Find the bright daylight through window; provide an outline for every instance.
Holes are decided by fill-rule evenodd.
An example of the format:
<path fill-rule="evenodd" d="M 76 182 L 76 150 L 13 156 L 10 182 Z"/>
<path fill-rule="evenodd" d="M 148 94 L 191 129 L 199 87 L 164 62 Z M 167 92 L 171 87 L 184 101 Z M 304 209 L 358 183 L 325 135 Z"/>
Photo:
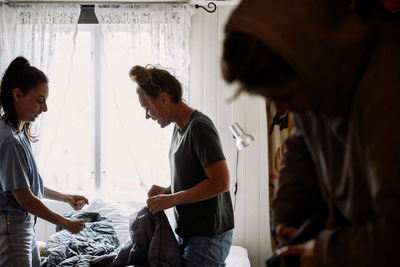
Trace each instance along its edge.
<path fill-rule="evenodd" d="M 43 117 L 40 127 L 40 138 L 43 142 L 38 143 L 38 165 L 42 176 L 50 188 L 66 190 L 91 192 L 96 189 L 107 196 L 116 199 L 144 200 L 147 191 L 152 184 L 169 185 L 168 151 L 172 128 L 161 129 L 156 123 L 145 119 L 145 114 L 138 102 L 135 85 L 128 76 L 129 69 L 134 65 L 148 65 L 149 54 L 131 51 L 132 35 L 124 32 L 113 32 L 104 44 L 100 38 L 99 25 L 78 25 L 78 31 L 71 63 L 65 63 L 65 49 L 56 49 L 55 60 L 51 68 L 50 93 L 48 101 L 49 110 Z M 141 38 L 141 47 L 151 47 L 149 34 L 148 38 Z"/>

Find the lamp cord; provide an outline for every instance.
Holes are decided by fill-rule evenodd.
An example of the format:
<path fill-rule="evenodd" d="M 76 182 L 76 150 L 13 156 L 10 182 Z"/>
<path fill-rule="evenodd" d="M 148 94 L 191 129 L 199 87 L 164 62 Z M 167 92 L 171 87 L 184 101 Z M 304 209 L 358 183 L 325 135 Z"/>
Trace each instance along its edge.
<path fill-rule="evenodd" d="M 234 205 L 233 210 L 235 210 L 236 206 L 237 193 L 238 187 L 238 166 L 239 154 L 239 150 L 237 150 L 236 159 L 235 176 L 234 193 Z"/>

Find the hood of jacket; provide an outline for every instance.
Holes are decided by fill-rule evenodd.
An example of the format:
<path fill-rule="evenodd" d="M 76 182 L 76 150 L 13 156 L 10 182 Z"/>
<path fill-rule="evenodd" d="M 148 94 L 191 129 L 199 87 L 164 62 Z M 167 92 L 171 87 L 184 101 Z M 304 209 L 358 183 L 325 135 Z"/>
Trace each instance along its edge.
<path fill-rule="evenodd" d="M 279 55 L 294 69 L 306 91 L 313 109 L 329 116 L 348 114 L 356 84 L 361 74 L 363 62 L 373 38 L 371 28 L 355 13 L 347 2 L 335 0 L 242 0 L 232 14 L 226 25 L 225 31 L 235 30 L 251 35 L 259 39 Z"/>

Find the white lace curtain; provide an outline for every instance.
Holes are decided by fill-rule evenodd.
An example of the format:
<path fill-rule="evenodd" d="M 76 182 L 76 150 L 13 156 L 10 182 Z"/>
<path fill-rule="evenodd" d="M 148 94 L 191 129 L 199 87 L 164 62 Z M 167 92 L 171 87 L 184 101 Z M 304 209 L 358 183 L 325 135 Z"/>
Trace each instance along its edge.
<path fill-rule="evenodd" d="M 150 4 L 142 5 L 98 6 L 95 7 L 95 12 L 101 26 L 102 37 L 102 41 L 104 45 L 104 56 L 108 64 L 112 64 L 117 61 L 107 56 L 111 54 L 116 55 L 115 51 L 122 51 L 126 52 L 118 60 L 119 64 L 127 62 L 128 66 L 137 65 L 157 64 L 166 68 L 174 74 L 182 84 L 186 95 L 188 82 L 190 55 L 189 50 L 190 26 L 190 19 L 193 12 L 193 8 L 185 4 L 181 5 L 165 4 Z M 128 38 L 123 42 L 119 42 L 119 38 L 123 32 Z"/>
<path fill-rule="evenodd" d="M 138 102 L 135 85 L 128 76 L 129 70 L 133 65 L 159 65 L 165 68 L 175 75 L 182 84 L 185 98 L 189 79 L 189 52 L 190 18 L 193 11 L 188 5 L 154 4 L 140 5 L 96 6 L 95 10 L 100 26 L 102 50 L 101 59 L 103 69 L 101 82 L 102 100 L 102 127 L 103 161 L 102 165 L 104 186 L 111 192 L 123 191 L 131 187 L 134 181 L 139 181 L 139 185 L 145 191 L 153 184 L 158 184 L 166 186 L 170 184 L 168 156 L 168 150 L 171 138 L 172 126 L 162 129 L 153 121 L 146 120 L 144 111 Z"/>
<path fill-rule="evenodd" d="M 70 59 L 72 56 L 74 44 L 74 37 L 77 31 L 77 24 L 80 12 L 80 5 L 61 5 L 57 4 L 47 5 L 33 4 L 35 5 L 10 5 L 0 4 L 0 73 L 4 73 L 10 62 L 18 56 L 22 56 L 28 59 L 32 65 L 43 71 L 48 77 L 50 81 L 50 94 L 51 94 L 63 89 L 56 86 L 51 86 L 56 84 L 57 79 L 51 75 L 56 69 L 61 67 L 67 70 L 71 65 Z M 39 129 L 41 124 L 42 116 L 33 125 L 33 131 L 35 135 L 39 135 Z M 36 155 L 39 148 L 39 143 L 36 143 L 33 148 Z M 58 59 L 56 56 L 56 50 L 63 50 L 63 53 L 58 53 Z M 57 63 L 64 62 L 61 66 Z"/>
<path fill-rule="evenodd" d="M 67 49 L 65 55 L 70 58 L 71 54 L 66 53 L 72 51 L 73 43 L 73 37 L 76 32 L 76 28 L 80 12 L 80 5 L 60 5 L 56 4 L 48 5 L 42 5 L 38 4 L 32 5 L 12 5 L 0 4 L 0 50 L 1 56 L 0 67 L 2 72 L 14 58 L 18 56 L 24 56 L 35 66 L 43 71 L 51 77 L 52 64 L 54 60 L 53 56 L 55 47 L 60 43 L 64 44 L 63 49 Z"/>

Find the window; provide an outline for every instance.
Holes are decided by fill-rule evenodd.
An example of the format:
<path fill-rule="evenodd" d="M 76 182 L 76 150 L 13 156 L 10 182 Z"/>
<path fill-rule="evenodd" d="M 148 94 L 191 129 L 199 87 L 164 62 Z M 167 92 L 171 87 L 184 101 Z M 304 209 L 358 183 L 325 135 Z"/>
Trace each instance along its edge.
<path fill-rule="evenodd" d="M 96 24 L 79 24 L 74 47 L 72 60 L 65 55 L 65 48 L 56 48 L 55 61 L 51 69 L 50 91 L 48 102 L 48 112 L 44 114 L 40 128 L 40 141 L 38 147 L 39 152 L 37 160 L 38 166 L 46 185 L 57 190 L 68 191 L 99 191 L 108 196 L 115 199 L 145 200 L 146 192 L 153 183 L 165 186 L 170 185 L 169 176 L 168 150 L 173 126 L 162 129 L 153 121 L 145 119 L 145 114 L 138 102 L 135 85 L 128 76 L 129 69 L 134 65 L 146 65 L 150 57 L 145 53 L 129 50 L 130 42 L 134 42 L 129 33 L 115 31 L 106 45 L 101 41 L 100 26 Z M 150 36 L 140 39 L 142 47 L 149 46 Z"/>

